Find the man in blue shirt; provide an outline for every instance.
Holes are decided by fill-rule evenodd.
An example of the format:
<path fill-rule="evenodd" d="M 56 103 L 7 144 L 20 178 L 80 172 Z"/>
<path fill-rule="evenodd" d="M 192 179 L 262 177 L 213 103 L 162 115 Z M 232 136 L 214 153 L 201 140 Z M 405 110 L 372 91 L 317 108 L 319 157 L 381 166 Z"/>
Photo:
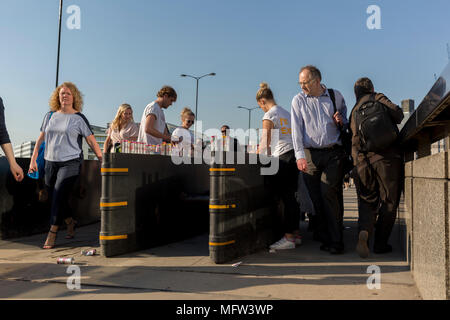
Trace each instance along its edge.
<path fill-rule="evenodd" d="M 329 251 L 333 254 L 342 254 L 344 249 L 342 231 L 342 220 L 340 200 L 342 196 L 342 186 L 345 154 L 340 137 L 340 127 L 349 123 L 346 117 L 347 108 L 343 97 L 339 91 L 333 90 L 335 94 L 336 113 L 328 90 L 321 82 L 321 73 L 315 66 L 305 66 L 299 72 L 299 83 L 303 91 L 295 96 L 292 101 L 291 115 L 292 133 L 293 142 L 298 169 L 304 173 L 305 184 L 308 188 L 316 213 L 313 219 L 314 238 L 322 242 L 321 250 Z"/>

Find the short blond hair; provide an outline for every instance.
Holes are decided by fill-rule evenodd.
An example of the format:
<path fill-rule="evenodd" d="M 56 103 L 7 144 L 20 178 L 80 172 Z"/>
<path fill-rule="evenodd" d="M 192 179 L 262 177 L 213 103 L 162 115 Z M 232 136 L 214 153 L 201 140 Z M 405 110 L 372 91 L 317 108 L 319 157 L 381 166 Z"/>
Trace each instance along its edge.
<path fill-rule="evenodd" d="M 55 89 L 52 93 L 49 101 L 50 109 L 51 111 L 55 112 L 60 110 L 61 106 L 59 98 L 59 94 L 61 90 L 63 87 L 67 88 L 71 91 L 73 98 L 73 106 L 72 106 L 76 111 L 80 112 L 82 111 L 83 103 L 83 99 L 82 94 L 78 89 L 74 83 L 70 82 L 64 82 Z"/>
<path fill-rule="evenodd" d="M 190 108 L 186 107 L 182 109 L 180 116 L 182 121 L 184 117 L 189 116 L 193 116 L 195 119 L 195 115 Z"/>

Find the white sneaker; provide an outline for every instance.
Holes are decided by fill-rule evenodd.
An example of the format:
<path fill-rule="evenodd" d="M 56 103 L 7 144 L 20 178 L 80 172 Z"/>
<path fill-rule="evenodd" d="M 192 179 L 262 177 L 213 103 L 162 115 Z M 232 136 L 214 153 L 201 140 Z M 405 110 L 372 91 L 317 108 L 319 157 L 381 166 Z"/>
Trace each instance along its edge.
<path fill-rule="evenodd" d="M 283 237 L 283 238 L 271 245 L 270 248 L 271 249 L 281 250 L 286 249 L 295 249 L 295 241 L 291 241 L 289 240 L 285 237 Z"/>

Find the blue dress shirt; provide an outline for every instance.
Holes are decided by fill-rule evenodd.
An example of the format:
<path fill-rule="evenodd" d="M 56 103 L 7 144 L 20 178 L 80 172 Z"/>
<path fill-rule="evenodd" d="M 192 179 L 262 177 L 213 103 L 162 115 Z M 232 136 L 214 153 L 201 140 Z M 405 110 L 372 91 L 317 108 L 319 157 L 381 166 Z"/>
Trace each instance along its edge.
<path fill-rule="evenodd" d="M 327 148 L 337 144 L 342 145 L 339 138 L 340 132 L 336 124 L 333 119 L 334 110 L 330 96 L 327 88 L 323 85 L 324 90 L 323 94 L 318 97 L 307 95 L 302 92 L 295 96 L 292 101 L 291 116 L 292 136 L 296 159 L 300 159 L 305 158 L 304 148 Z M 336 106 L 337 111 L 342 115 L 344 124 L 348 124 L 347 115 L 347 108 L 342 94 L 338 91 L 334 90 L 335 94 Z"/>

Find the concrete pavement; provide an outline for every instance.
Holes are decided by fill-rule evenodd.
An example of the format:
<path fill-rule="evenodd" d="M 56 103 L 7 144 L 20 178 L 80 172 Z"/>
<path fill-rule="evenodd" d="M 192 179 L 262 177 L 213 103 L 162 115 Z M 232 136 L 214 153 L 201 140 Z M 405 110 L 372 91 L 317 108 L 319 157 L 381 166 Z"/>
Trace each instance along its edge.
<path fill-rule="evenodd" d="M 368 259 L 361 259 L 355 251 L 357 236 L 357 209 L 355 189 L 344 191 L 345 201 L 345 254 L 336 256 L 319 250 L 320 244 L 312 240 L 312 235 L 306 231 L 307 224 L 302 222 L 303 244 L 292 250 L 279 251 L 274 253 L 264 250 L 222 265 L 216 265 L 210 260 L 208 250 L 208 233 L 180 242 L 116 257 L 106 258 L 98 255 L 90 257 L 82 256 L 81 250 L 89 248 L 100 248 L 98 239 L 100 223 L 77 229 L 77 236 L 71 240 L 64 239 L 65 231 L 59 232 L 56 247 L 50 250 L 41 250 L 46 234 L 17 239 L 0 241 L 0 299 L 141 299 L 226 300 L 279 299 L 294 300 L 325 299 L 404 300 L 421 299 L 400 246 L 398 230 L 394 231 L 390 239 L 395 251 L 384 255 L 370 255 Z M 67 281 L 73 273 L 67 273 L 69 265 L 58 265 L 55 260 L 59 257 L 74 257 L 81 274 L 81 290 L 68 290 Z M 381 289 L 368 289 L 367 282 L 372 273 L 368 274 L 368 266 L 377 265 L 381 271 Z M 242 262 L 237 268 L 231 265 L 237 262 Z"/>

